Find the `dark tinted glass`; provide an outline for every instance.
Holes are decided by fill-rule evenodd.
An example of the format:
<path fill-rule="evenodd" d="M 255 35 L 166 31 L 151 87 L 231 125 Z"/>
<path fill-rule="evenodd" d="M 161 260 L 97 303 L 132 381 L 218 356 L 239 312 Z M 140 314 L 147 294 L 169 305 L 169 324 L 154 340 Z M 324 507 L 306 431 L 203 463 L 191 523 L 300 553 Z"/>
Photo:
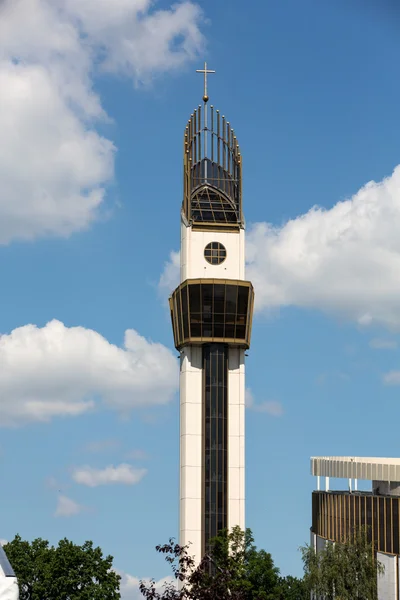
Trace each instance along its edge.
<path fill-rule="evenodd" d="M 206 338 L 205 341 L 216 340 L 235 340 L 248 346 L 249 342 L 252 304 L 253 291 L 248 285 L 239 283 L 215 283 L 211 282 L 182 284 L 174 293 L 172 303 L 173 310 L 172 315 L 176 346 L 179 348 L 181 344 L 186 343 L 192 338 Z"/>
<path fill-rule="evenodd" d="M 248 302 L 249 288 L 245 287 L 243 287 L 238 289 L 238 302 L 237 311 L 238 315 L 245 316 L 246 316 L 248 307 Z"/>
<path fill-rule="evenodd" d="M 191 313 L 200 313 L 201 311 L 201 301 L 200 288 L 200 284 L 193 284 L 189 285 L 189 297 L 190 309 Z"/>
<path fill-rule="evenodd" d="M 384 552 L 386 551 L 385 544 L 385 532 L 386 528 L 385 517 L 385 511 L 386 497 L 380 497 L 379 500 L 379 549 Z"/>
<path fill-rule="evenodd" d="M 236 314 L 237 310 L 237 304 L 238 286 L 228 285 L 226 287 L 226 312 L 229 313 Z"/>
<path fill-rule="evenodd" d="M 393 553 L 392 544 L 393 544 L 392 527 L 392 499 L 387 497 L 386 502 L 386 522 L 385 526 L 386 532 L 386 552 Z"/>
<path fill-rule="evenodd" d="M 186 339 L 190 337 L 189 325 L 188 302 L 188 289 L 185 285 L 182 289 L 181 293 L 182 301 L 182 311 L 183 329 L 183 333 L 184 339 Z"/>
<path fill-rule="evenodd" d="M 399 502 L 398 498 L 393 498 L 393 523 L 392 546 L 392 551 L 395 555 L 400 553 L 399 544 Z"/>
<path fill-rule="evenodd" d="M 179 335 L 182 340 L 184 339 L 183 330 L 182 310 L 181 297 L 180 289 L 177 294 L 176 300 L 177 310 L 177 327 Z"/>
<path fill-rule="evenodd" d="M 214 315 L 222 314 L 223 316 L 224 312 L 225 290 L 226 286 L 222 284 L 213 284 L 214 306 Z"/>
<path fill-rule="evenodd" d="M 230 223 L 234 224 L 240 222 L 240 202 L 239 198 L 240 190 L 240 183 L 238 180 L 238 171 L 236 167 L 232 170 L 233 176 L 225 170 L 219 165 L 207 158 L 205 158 L 193 165 L 192 170 L 192 178 L 191 215 L 194 222 Z"/>
<path fill-rule="evenodd" d="M 201 284 L 201 292 L 202 310 L 204 319 L 211 318 L 212 313 L 213 291 L 213 284 Z"/>
<path fill-rule="evenodd" d="M 205 259 L 211 264 L 215 265 L 219 265 L 225 260 L 226 256 L 226 249 L 221 243 L 217 242 L 211 242 L 205 247 L 204 254 Z"/>
<path fill-rule="evenodd" d="M 225 344 L 210 344 L 203 347 L 203 363 L 204 413 L 205 417 L 204 424 L 205 431 L 204 462 L 205 466 L 204 477 L 204 528 L 205 550 L 207 550 L 210 538 L 215 537 L 220 530 L 227 527 L 227 412 L 228 408 L 227 403 L 228 348 Z"/>
<path fill-rule="evenodd" d="M 2 546 L 0 544 L 0 564 L 5 576 L 8 577 L 14 577 L 15 575 L 14 571 L 12 567 Z"/>

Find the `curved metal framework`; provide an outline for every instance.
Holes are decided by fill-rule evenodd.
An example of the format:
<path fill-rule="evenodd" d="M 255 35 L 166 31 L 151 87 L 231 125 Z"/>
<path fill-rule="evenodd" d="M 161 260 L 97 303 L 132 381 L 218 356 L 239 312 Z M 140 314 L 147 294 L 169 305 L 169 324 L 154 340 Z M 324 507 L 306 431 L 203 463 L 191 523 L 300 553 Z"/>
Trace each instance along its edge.
<path fill-rule="evenodd" d="M 191 116 L 186 127 L 184 137 L 184 185 L 183 212 L 188 223 L 195 229 L 226 229 L 236 230 L 244 226 L 242 211 L 241 189 L 242 179 L 242 159 L 238 143 L 234 131 L 224 117 L 212 105 L 209 112 L 206 102 L 204 108 L 200 105 Z"/>

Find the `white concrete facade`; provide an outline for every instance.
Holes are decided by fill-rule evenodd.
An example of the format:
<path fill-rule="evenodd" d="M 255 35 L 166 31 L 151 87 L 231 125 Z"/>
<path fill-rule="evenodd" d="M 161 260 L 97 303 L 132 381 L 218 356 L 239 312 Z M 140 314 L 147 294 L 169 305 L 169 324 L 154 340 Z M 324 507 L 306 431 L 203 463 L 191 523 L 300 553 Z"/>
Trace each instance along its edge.
<path fill-rule="evenodd" d="M 181 351 L 180 384 L 180 541 L 181 545 L 190 545 L 190 554 L 201 557 L 202 515 L 202 350 L 201 346 L 188 346 Z"/>
<path fill-rule="evenodd" d="M 0 544 L 0 600 L 18 600 L 19 596 L 19 591 L 18 582 L 12 567 L 10 564 L 5 552 Z"/>
<path fill-rule="evenodd" d="M 245 376 L 244 351 L 236 348 L 230 348 L 229 355 L 228 394 L 228 515 L 228 527 L 230 531 L 237 524 L 244 530 L 245 518 Z"/>
<path fill-rule="evenodd" d="M 180 376 L 180 544 L 185 545 L 190 544 L 190 554 L 200 561 L 202 552 L 203 470 L 203 417 L 202 413 L 203 391 L 202 346 L 187 346 L 181 351 Z M 244 230 L 228 232 L 193 231 L 182 219 L 181 232 L 181 280 L 207 278 L 244 280 L 245 274 Z M 228 529 L 238 525 L 244 530 L 245 523 L 245 351 L 232 346 L 229 350 L 228 374 Z M 204 247 L 211 242 L 221 242 L 225 247 L 228 255 L 222 265 L 211 265 L 204 259 Z"/>
<path fill-rule="evenodd" d="M 214 232 L 210 231 L 197 231 L 186 225 L 182 218 L 181 229 L 181 283 L 187 279 L 212 278 L 244 280 L 245 276 L 245 233 L 242 228 L 238 232 L 232 231 L 228 232 L 218 231 Z M 207 262 L 204 257 L 204 247 L 211 242 L 219 242 L 225 246 L 227 254 L 226 260 L 220 265 L 212 265 Z"/>
<path fill-rule="evenodd" d="M 378 600 L 399 600 L 398 583 L 398 563 L 399 559 L 398 556 L 386 554 L 378 552 L 377 555 L 377 559 L 384 568 L 383 574 L 378 576 Z"/>

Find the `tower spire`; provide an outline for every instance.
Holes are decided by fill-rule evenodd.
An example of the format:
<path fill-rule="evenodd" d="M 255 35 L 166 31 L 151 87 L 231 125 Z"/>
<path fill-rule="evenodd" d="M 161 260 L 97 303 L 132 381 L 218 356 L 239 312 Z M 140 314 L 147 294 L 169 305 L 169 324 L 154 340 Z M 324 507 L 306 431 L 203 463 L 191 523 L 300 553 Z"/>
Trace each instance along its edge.
<path fill-rule="evenodd" d="M 209 98 L 208 96 L 207 87 L 207 76 L 208 74 L 212 74 L 216 72 L 215 70 L 211 70 L 207 69 L 207 64 L 208 63 L 204 62 L 204 69 L 198 70 L 196 70 L 197 73 L 201 73 L 204 74 L 204 90 L 203 99 L 204 103 L 207 103 Z"/>

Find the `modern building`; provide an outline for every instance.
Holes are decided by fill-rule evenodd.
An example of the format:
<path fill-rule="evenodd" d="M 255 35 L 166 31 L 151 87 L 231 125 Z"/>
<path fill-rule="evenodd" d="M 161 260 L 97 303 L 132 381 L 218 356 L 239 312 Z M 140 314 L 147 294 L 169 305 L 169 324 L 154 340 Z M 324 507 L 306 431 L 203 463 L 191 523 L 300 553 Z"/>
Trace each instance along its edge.
<path fill-rule="evenodd" d="M 4 550 L 0 543 L 0 600 L 18 600 L 19 596 L 19 589 L 17 579 L 8 559 Z"/>
<path fill-rule="evenodd" d="M 376 549 L 378 561 L 384 566 L 384 574 L 378 578 L 378 600 L 400 600 L 399 577 L 400 541 L 400 458 L 390 458 L 326 457 L 312 457 L 311 462 L 311 474 L 317 477 L 317 490 L 312 493 L 312 514 L 311 543 L 317 552 L 329 541 L 340 542 L 357 528 L 366 527 L 370 540 Z M 348 479 L 348 489 L 344 491 L 334 491 L 330 489 L 331 478 Z M 358 491 L 358 483 L 361 480 L 371 481 L 371 491 Z M 325 480 L 325 489 L 321 491 L 321 477 Z"/>
<path fill-rule="evenodd" d="M 250 345 L 254 293 L 252 284 L 245 280 L 245 225 L 242 203 L 242 158 L 236 136 L 230 124 L 219 111 L 208 105 L 207 76 L 210 72 L 205 64 L 203 102 L 191 115 L 184 132 L 183 173 L 183 201 L 181 212 L 180 284 L 169 298 L 175 345 L 180 354 L 180 544 L 191 544 L 191 551 L 198 563 L 206 551 L 209 540 L 221 530 L 238 525 L 244 529 L 245 515 L 245 352 Z"/>

